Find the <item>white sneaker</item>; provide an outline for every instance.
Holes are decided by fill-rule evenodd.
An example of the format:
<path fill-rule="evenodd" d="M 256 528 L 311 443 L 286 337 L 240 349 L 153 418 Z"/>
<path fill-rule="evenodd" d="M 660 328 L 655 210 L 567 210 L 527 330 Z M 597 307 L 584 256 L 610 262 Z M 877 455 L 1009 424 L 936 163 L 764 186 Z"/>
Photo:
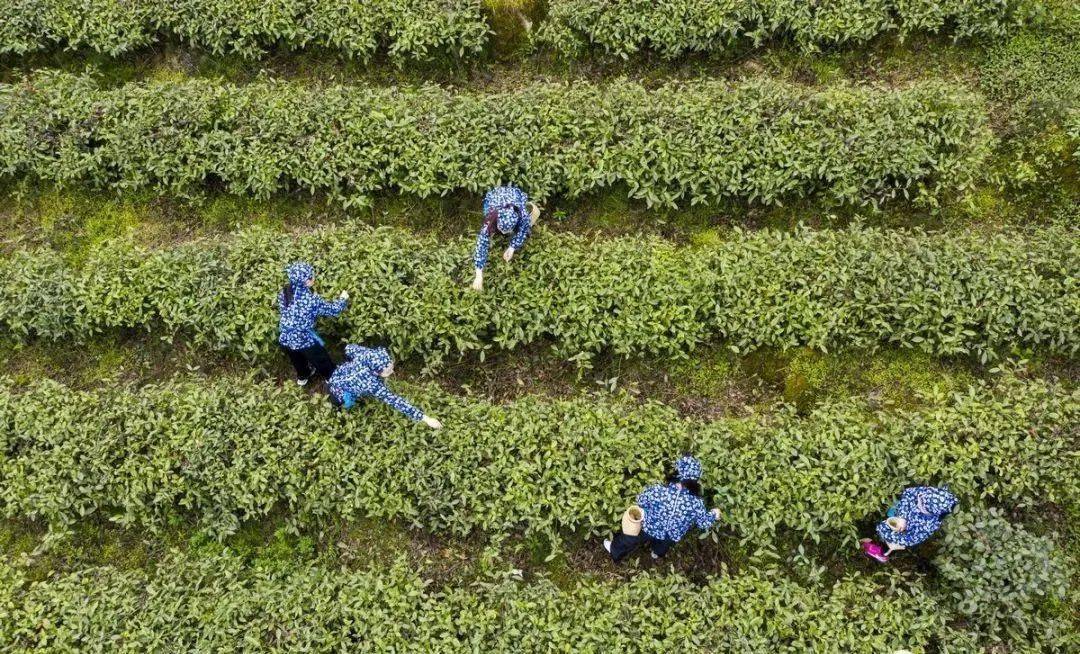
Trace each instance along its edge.
<path fill-rule="evenodd" d="M 302 387 L 308 384 L 309 379 L 297 379 L 296 381 L 297 385 Z"/>
<path fill-rule="evenodd" d="M 603 547 L 610 555 L 612 541 L 609 539 L 605 539 L 603 542 Z"/>
<path fill-rule="evenodd" d="M 651 558 L 654 560 L 657 560 L 661 558 L 654 552 L 650 551 Z"/>

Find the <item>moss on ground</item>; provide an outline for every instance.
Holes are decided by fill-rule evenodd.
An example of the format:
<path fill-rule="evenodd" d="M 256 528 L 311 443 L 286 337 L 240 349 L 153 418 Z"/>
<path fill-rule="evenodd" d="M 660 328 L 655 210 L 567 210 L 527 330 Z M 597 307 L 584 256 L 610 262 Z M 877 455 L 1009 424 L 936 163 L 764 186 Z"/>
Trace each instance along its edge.
<path fill-rule="evenodd" d="M 865 352 L 824 353 L 807 349 L 793 351 L 787 360 L 784 382 L 783 398 L 803 409 L 809 408 L 824 400 L 856 395 L 864 396 L 875 405 L 907 408 L 915 406 L 928 397 L 936 397 L 968 387 L 978 376 L 969 362 L 941 360 L 917 351 L 907 350 L 886 350 L 868 358 Z"/>
<path fill-rule="evenodd" d="M 552 356 L 548 348 L 540 346 L 489 356 L 482 362 L 474 355 L 436 371 L 431 379 L 449 392 L 471 394 L 502 403 L 526 395 L 569 397 L 592 393 L 614 393 L 663 402 L 685 414 L 703 419 L 753 414 L 783 400 L 805 411 L 829 399 L 858 396 L 876 406 L 912 407 L 995 374 L 967 359 L 940 359 L 912 350 L 886 349 L 875 352 L 861 350 L 824 353 L 808 349 L 784 351 L 765 349 L 737 356 L 721 345 L 698 350 L 691 359 L 597 357 L 593 368 L 584 372 L 573 363 Z M 74 389 L 89 389 L 111 384 L 149 384 L 180 376 L 256 375 L 288 381 L 293 374 L 285 357 L 269 356 L 249 361 L 187 342 L 182 336 L 165 341 L 157 333 L 117 332 L 97 336 L 82 343 L 22 342 L 0 338 L 0 358 L 6 362 L 5 374 L 19 385 L 42 379 L 58 379 Z M 1070 381 L 1076 379 L 1075 363 L 1066 359 L 1027 356 L 1027 360 L 1007 362 L 1007 366 L 1020 366 L 1024 374 Z M 404 378 L 423 378 L 419 362 L 400 361 L 400 375 Z M 331 355 L 341 357 L 336 344 Z"/>
<path fill-rule="evenodd" d="M 7 200 L 0 205 L 0 250 L 46 246 L 62 253 L 79 263 L 92 249 L 108 240 L 129 238 L 150 246 L 161 246 L 198 238 L 224 236 L 252 226 L 287 231 L 351 222 L 380 226 L 390 226 L 442 236 L 473 235 L 480 221 L 481 194 L 462 192 L 432 199 L 390 194 L 377 197 L 371 207 L 347 209 L 305 194 L 282 194 L 265 200 L 213 193 L 197 201 L 158 196 L 151 192 L 112 194 L 80 188 L 61 189 L 54 186 L 10 183 L 0 186 L 0 196 Z M 935 213 L 916 210 L 901 203 L 878 210 L 837 207 L 823 200 L 800 200 L 783 206 L 761 207 L 735 201 L 673 209 L 647 206 L 627 197 L 625 189 L 612 188 L 575 199 L 556 197 L 545 203 L 540 229 L 583 234 L 617 235 L 650 234 L 697 246 L 718 243 L 735 229 L 843 228 L 853 224 L 934 230 L 978 230 L 990 233 L 1050 222 L 1063 209 L 1080 204 L 1080 178 L 1077 174 L 1078 162 L 1067 155 L 1071 146 L 1060 133 L 1043 148 L 1050 155 L 1022 192 L 1000 185 L 1001 178 L 970 190 Z M 1020 167 L 1004 154 L 996 166 L 1018 180 Z"/>

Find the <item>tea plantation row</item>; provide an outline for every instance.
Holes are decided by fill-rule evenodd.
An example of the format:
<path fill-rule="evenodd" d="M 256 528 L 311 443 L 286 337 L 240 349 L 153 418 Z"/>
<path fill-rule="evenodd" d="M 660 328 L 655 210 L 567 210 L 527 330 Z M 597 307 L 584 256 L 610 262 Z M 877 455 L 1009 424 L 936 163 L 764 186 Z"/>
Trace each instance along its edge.
<path fill-rule="evenodd" d="M 678 574 L 639 574 L 622 583 L 579 579 L 566 588 L 542 578 L 519 583 L 505 575 L 506 561 L 488 563 L 489 571 L 473 584 L 432 583 L 402 561 L 355 570 L 317 562 L 296 561 L 254 566 L 230 553 L 174 554 L 150 568 L 93 567 L 36 580 L 14 561 L 0 557 L 0 626 L 5 652 L 109 651 L 114 653 L 160 651 L 277 652 L 383 651 L 429 653 L 488 652 L 606 652 L 736 651 L 748 654 L 886 652 L 900 647 L 951 654 L 970 653 L 992 643 L 1016 654 L 1066 651 L 1078 642 L 1067 621 L 1039 607 L 1022 604 L 1026 623 L 992 632 L 969 620 L 953 598 L 894 572 L 846 576 L 831 584 L 801 585 L 773 566 L 693 580 Z"/>
<path fill-rule="evenodd" d="M 232 52 L 254 58 L 279 45 L 291 50 L 316 45 L 338 50 L 347 56 L 367 58 L 383 43 L 392 55 L 418 59 L 449 52 L 462 56 L 481 52 L 491 31 L 479 0 L 367 0 L 362 3 L 335 3 L 328 0 L 266 0 L 257 3 L 214 0 L 128 0 L 3 0 L 0 4 L 0 53 L 24 53 L 57 47 L 89 49 L 116 56 L 170 37 L 219 53 Z M 1042 3 L 1037 0 L 998 0 L 990 3 L 965 0 L 833 0 L 811 3 L 794 0 L 754 0 L 719 2 L 680 0 L 658 3 L 648 0 L 552 0 L 536 41 L 567 53 L 577 52 L 587 41 L 623 56 L 649 46 L 670 57 L 686 51 L 719 50 L 744 37 L 758 41 L 787 36 L 805 48 L 863 41 L 890 30 L 906 34 L 917 31 L 947 32 L 956 38 L 992 36 L 999 37 L 1030 19 Z"/>
<path fill-rule="evenodd" d="M 985 496 L 1011 506 L 1056 502 L 1075 507 L 1080 497 L 1079 392 L 1042 382 L 1003 378 L 994 386 L 979 385 L 915 411 L 871 411 L 855 400 L 823 405 L 804 418 L 783 407 L 759 418 L 705 421 L 682 419 L 666 406 L 592 397 L 560 401 L 532 396 L 503 406 L 404 383 L 395 386 L 446 425 L 442 431 L 426 430 L 374 402 L 347 413 L 334 412 L 322 394 L 309 394 L 290 386 L 225 377 L 146 386 L 79 391 L 45 380 L 20 389 L 7 379 L 0 390 L 0 509 L 5 517 L 39 519 L 59 528 L 92 514 L 105 514 L 121 524 L 159 527 L 176 514 L 191 516 L 214 534 L 231 534 L 243 520 L 262 518 L 279 510 L 301 522 L 338 517 L 394 518 L 429 530 L 468 534 L 543 533 L 558 543 L 563 531 L 585 529 L 596 533 L 609 529 L 643 485 L 661 478 L 665 465 L 686 448 L 704 461 L 706 486 L 716 489 L 725 524 L 740 537 L 767 544 L 779 529 L 806 539 L 857 537 L 856 521 L 876 515 L 906 484 L 947 483 L 968 505 Z"/>
<path fill-rule="evenodd" d="M 203 80 L 137 83 L 101 89 L 91 78 L 44 72 L 16 84 L 0 86 L 0 174 L 118 189 L 149 188 L 183 195 L 198 192 L 210 184 L 233 193 L 261 197 L 296 189 L 323 193 L 348 205 L 365 204 L 376 191 L 394 190 L 428 197 L 458 190 L 480 191 L 509 180 L 541 199 L 554 194 L 578 195 L 624 183 L 631 197 L 662 205 L 736 197 L 769 204 L 811 195 L 847 203 L 875 204 L 898 196 L 931 202 L 942 193 L 965 189 L 976 179 L 993 143 L 982 100 L 955 86 L 927 82 L 903 89 L 845 86 L 817 89 L 763 79 L 736 83 L 706 81 L 648 89 L 625 80 L 607 84 L 532 84 L 507 92 L 469 93 L 437 88 L 316 87 L 280 81 L 238 86 Z"/>
<path fill-rule="evenodd" d="M 904 35 L 920 31 L 950 33 L 954 38 L 975 37 L 1001 37 L 1033 18 L 1044 4 L 1038 0 L 998 0 L 991 2 L 964 0 L 827 0 L 816 2 L 800 0 L 733 0 L 717 2 L 694 0 L 671 0 L 663 2 L 648 0 L 550 0 L 548 19 L 540 26 L 539 41 L 567 53 L 578 53 L 588 44 L 595 44 L 610 53 L 625 57 L 641 49 L 655 49 L 669 58 L 691 51 L 719 50 L 732 45 L 737 39 L 748 37 L 758 42 L 787 35 L 804 48 L 863 42 L 890 30 Z"/>
<path fill-rule="evenodd" d="M 741 353 L 760 347 L 873 348 L 886 343 L 940 355 L 972 355 L 987 361 L 1016 346 L 1069 355 L 1080 347 L 1080 242 L 1073 228 L 1049 228 L 1019 236 L 872 229 L 734 232 L 725 240 L 703 247 L 678 247 L 655 237 L 596 238 L 539 232 L 511 265 L 495 262 L 483 295 L 470 291 L 472 236 L 442 240 L 391 228 L 337 227 L 293 237 L 274 231 L 250 231 L 229 240 L 150 249 L 120 241 L 104 244 L 79 266 L 48 250 L 12 252 L 0 262 L 0 326 L 14 338 L 82 339 L 107 329 L 134 328 L 185 334 L 197 343 L 254 357 L 276 351 L 276 295 L 284 282 L 283 267 L 293 259 L 309 259 L 319 272 L 318 288 L 329 296 L 345 288 L 352 292 L 351 304 L 341 317 L 319 322 L 325 336 L 389 345 L 397 357 L 416 356 L 432 366 L 470 352 L 552 341 L 557 355 L 583 361 L 600 351 L 623 355 L 682 355 L 704 343 L 722 340 Z"/>
<path fill-rule="evenodd" d="M 365 0 L 361 2 L 335 2 L 331 0 L 272 0 L 232 2 L 217 0 L 0 0 L 0 53 L 22 54 L 56 47 L 85 48 L 115 56 L 150 45 L 170 36 L 216 53 L 235 53 L 245 57 L 258 57 L 274 46 L 290 49 L 318 46 L 334 49 L 351 58 L 366 59 L 382 47 L 394 58 L 427 58 L 439 54 L 477 54 L 483 49 L 490 31 L 478 0 Z"/>

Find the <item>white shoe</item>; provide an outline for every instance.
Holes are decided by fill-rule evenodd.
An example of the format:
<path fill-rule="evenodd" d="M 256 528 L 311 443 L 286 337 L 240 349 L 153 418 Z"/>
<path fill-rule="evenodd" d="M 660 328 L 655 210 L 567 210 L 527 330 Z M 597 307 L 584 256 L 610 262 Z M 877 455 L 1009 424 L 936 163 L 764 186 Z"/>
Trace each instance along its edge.
<path fill-rule="evenodd" d="M 661 558 L 654 552 L 650 552 L 651 557 L 653 560 L 657 560 Z"/>
<path fill-rule="evenodd" d="M 309 379 L 297 379 L 296 381 L 297 385 L 302 387 L 306 385 L 308 383 Z"/>
<path fill-rule="evenodd" d="M 603 547 L 610 555 L 612 541 L 609 539 L 605 539 L 603 542 Z"/>

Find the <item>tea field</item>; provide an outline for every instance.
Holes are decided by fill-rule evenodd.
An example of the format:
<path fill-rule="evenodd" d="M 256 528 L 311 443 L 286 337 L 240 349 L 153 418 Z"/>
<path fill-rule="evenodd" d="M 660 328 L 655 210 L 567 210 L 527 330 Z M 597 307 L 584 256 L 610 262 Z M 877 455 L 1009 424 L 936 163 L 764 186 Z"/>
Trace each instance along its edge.
<path fill-rule="evenodd" d="M 1067 653 L 1080 651 L 1080 9 L 1072 0 L 370 0 L 364 3 L 317 0 L 0 0 L 0 605 L 0 652 L 580 652 Z M 278 347 L 276 295 L 290 261 L 312 262 L 321 294 L 350 293 L 347 311 L 318 325 L 335 360 L 348 342 L 389 347 L 399 365 L 389 384 L 445 425 L 430 431 L 374 401 L 334 412 L 321 380 L 300 388 Z M 722 512 L 718 528 L 690 534 L 660 561 L 636 554 L 617 566 L 600 547 L 627 507 L 684 450 L 702 459 L 706 500 Z M 948 485 L 961 502 L 932 540 L 881 565 L 858 549 L 905 486 Z M 512 181 L 544 208 L 528 244 L 508 263 L 494 251 L 482 294 L 469 289 L 484 191 Z"/>

